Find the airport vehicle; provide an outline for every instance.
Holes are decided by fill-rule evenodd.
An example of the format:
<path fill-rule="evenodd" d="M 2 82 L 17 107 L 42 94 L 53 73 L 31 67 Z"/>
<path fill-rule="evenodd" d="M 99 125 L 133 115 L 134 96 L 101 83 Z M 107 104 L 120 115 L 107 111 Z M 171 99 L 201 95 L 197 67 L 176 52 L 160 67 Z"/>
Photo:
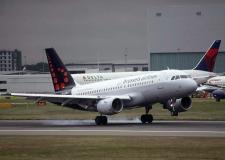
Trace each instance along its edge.
<path fill-rule="evenodd" d="M 46 51 L 48 62 L 53 84 L 55 90 L 55 94 L 40 94 L 18 93 L 11 93 L 12 96 L 32 97 L 38 100 L 45 100 L 55 104 L 81 110 L 99 112 L 101 115 L 96 117 L 95 121 L 97 125 L 103 125 L 107 124 L 107 117 L 102 115 L 110 115 L 116 114 L 126 109 L 131 109 L 137 107 L 145 107 L 146 113 L 141 116 L 142 123 L 151 123 L 153 120 L 153 116 L 149 112 L 153 104 L 158 102 L 163 104 L 165 108 L 171 112 L 171 115 L 178 115 L 179 112 L 185 112 L 191 107 L 192 101 L 189 95 L 193 93 L 197 89 L 197 85 L 195 81 L 189 77 L 189 75 L 184 72 L 177 70 L 166 70 L 154 72 L 147 72 L 144 74 L 135 76 L 131 76 L 117 79 L 81 85 L 76 83 L 60 59 L 55 53 L 54 48 L 48 48 Z"/>
<path fill-rule="evenodd" d="M 198 63 L 193 69 L 187 70 L 181 70 L 188 74 L 199 84 L 205 83 L 208 79 L 214 77 L 218 75 L 219 74 L 213 73 L 213 71 L 216 59 L 219 49 L 221 41 L 222 40 L 215 40 L 201 59 Z M 146 74 L 146 71 L 141 71 L 139 72 L 124 72 L 104 73 L 94 73 L 86 74 L 72 75 L 76 82 L 80 84 L 85 84 L 92 83 L 100 81 L 108 80 L 125 77 L 130 76 L 145 74 Z M 147 71 L 150 72 L 155 72 L 153 71 Z"/>

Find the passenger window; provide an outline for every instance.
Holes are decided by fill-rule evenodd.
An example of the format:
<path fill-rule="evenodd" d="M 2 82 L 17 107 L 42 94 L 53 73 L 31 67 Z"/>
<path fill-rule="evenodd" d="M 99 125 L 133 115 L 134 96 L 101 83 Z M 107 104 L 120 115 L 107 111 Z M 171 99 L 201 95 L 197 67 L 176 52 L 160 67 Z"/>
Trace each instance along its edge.
<path fill-rule="evenodd" d="M 175 76 L 174 76 L 170 79 L 173 80 L 175 79 Z"/>

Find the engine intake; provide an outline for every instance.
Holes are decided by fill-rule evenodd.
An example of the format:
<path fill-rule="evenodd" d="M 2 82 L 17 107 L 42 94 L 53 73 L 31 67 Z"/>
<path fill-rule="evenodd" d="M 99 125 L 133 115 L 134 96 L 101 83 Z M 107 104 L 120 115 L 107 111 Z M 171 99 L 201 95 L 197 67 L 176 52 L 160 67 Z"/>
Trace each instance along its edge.
<path fill-rule="evenodd" d="M 191 108 L 192 101 L 190 97 L 183 97 L 185 98 L 177 99 L 174 101 L 172 103 L 170 99 L 167 103 L 167 107 L 169 111 L 170 110 L 172 112 L 184 112 Z"/>
<path fill-rule="evenodd" d="M 107 115 L 111 115 L 116 114 L 122 111 L 123 107 L 123 102 L 118 98 L 106 98 L 108 99 L 103 99 L 98 102 L 97 105 L 97 111 L 102 114 Z"/>

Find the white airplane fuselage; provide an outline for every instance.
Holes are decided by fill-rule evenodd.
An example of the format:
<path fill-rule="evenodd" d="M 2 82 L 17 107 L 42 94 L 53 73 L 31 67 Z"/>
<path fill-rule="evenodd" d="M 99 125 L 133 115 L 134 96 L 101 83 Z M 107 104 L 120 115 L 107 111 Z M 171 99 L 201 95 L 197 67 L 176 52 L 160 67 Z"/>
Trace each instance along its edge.
<path fill-rule="evenodd" d="M 82 84 L 86 84 L 93 83 L 101 81 L 109 80 L 126 77 L 130 76 L 134 76 L 151 73 L 155 73 L 157 71 L 141 71 L 139 72 L 121 72 L 103 73 L 97 73 L 79 74 L 73 74 L 72 76 L 77 83 Z M 180 70 L 182 71 L 189 75 L 196 81 L 198 85 L 204 83 L 210 78 L 214 77 L 218 74 L 211 72 L 204 71 L 198 70 Z"/>
<path fill-rule="evenodd" d="M 71 91 L 72 95 L 101 95 L 114 97 L 122 95 L 127 95 L 132 99 L 129 101 L 124 101 L 124 108 L 127 108 L 137 106 L 142 106 L 148 104 L 153 104 L 159 102 L 165 103 L 168 99 L 173 98 L 178 99 L 189 95 L 195 91 L 197 87 L 197 85 L 195 81 L 187 76 L 185 73 L 177 70 L 164 70 L 162 71 L 158 71 L 153 73 L 149 72 L 145 72 L 145 74 L 138 75 L 125 78 L 120 78 L 112 80 L 76 86 Z M 185 78 L 180 78 L 175 80 L 171 80 L 173 76 L 177 75 L 179 76 L 184 74 Z M 92 110 L 97 109 L 89 105 L 89 109 Z"/>
<path fill-rule="evenodd" d="M 215 86 L 224 88 L 225 86 L 225 76 L 218 76 L 216 77 L 211 78 L 207 81 L 206 85 L 207 84 Z"/>

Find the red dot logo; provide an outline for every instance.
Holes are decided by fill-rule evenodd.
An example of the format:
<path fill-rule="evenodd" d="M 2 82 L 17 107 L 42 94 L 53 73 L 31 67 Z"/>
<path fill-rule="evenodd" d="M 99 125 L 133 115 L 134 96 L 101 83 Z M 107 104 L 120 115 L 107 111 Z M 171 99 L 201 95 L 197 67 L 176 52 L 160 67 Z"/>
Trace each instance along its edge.
<path fill-rule="evenodd" d="M 59 90 L 59 84 L 55 84 L 55 87 L 54 85 L 55 90 Z"/>
<path fill-rule="evenodd" d="M 66 76 L 64 79 L 65 84 L 66 83 L 70 82 L 69 81 L 69 80 Z"/>
<path fill-rule="evenodd" d="M 57 78 L 54 78 L 53 81 L 53 83 L 58 83 L 58 82 Z"/>
<path fill-rule="evenodd" d="M 64 83 L 60 83 L 60 88 L 63 89 L 65 88 L 65 84 Z"/>

